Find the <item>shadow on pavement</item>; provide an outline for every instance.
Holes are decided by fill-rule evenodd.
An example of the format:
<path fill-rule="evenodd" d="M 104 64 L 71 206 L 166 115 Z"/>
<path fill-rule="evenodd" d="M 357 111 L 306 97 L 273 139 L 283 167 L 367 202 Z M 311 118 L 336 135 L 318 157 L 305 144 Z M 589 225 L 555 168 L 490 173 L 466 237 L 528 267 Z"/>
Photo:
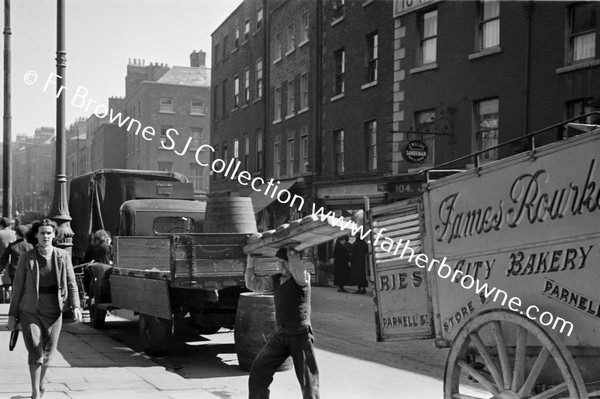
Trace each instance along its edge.
<path fill-rule="evenodd" d="M 144 354 L 138 331 L 137 317 L 132 320 L 122 318 L 108 321 L 102 330 L 96 330 L 85 324 L 73 323 L 65 323 L 59 344 L 59 350 L 69 364 L 75 367 L 150 367 L 158 365 L 163 366 L 167 370 L 189 379 L 200 379 L 248 375 L 239 369 L 233 339 L 233 332 L 223 329 L 218 333 L 210 335 L 201 335 L 194 329 L 189 327 L 181 330 L 175 339 L 170 342 L 165 354 L 160 356 L 148 356 Z M 76 340 L 78 336 L 99 352 L 86 358 L 81 356 L 81 352 L 72 348 L 72 341 Z M 73 335 L 67 340 L 67 334 Z"/>
<path fill-rule="evenodd" d="M 448 350 L 435 348 L 431 339 L 427 340 L 376 342 L 376 335 L 374 303 L 370 287 L 366 295 L 354 295 L 355 288 L 348 288 L 348 293 L 337 293 L 337 287 L 330 287 L 312 286 L 312 322 L 315 333 L 316 348 L 322 349 L 347 356 L 421 374 L 427 376 L 439 379 L 443 379 L 443 372 Z"/>

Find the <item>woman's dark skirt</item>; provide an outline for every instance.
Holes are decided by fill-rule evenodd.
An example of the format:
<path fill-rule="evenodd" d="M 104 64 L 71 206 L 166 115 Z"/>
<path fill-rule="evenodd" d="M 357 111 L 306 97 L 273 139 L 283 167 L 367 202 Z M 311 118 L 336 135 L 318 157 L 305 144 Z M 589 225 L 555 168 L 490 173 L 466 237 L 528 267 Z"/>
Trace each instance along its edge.
<path fill-rule="evenodd" d="M 28 365 L 48 365 L 56 351 L 60 333 L 62 326 L 62 314 L 58 302 L 57 294 L 39 294 L 38 309 L 37 313 L 32 313 L 21 311 L 19 316 L 23 335 L 24 342 L 28 352 Z"/>

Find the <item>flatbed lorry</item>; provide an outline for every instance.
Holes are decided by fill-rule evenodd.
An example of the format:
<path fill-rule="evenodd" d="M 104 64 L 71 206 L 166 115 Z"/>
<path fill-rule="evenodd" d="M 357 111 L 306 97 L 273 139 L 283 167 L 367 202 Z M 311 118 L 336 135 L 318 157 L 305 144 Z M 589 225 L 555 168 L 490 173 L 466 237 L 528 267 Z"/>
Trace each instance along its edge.
<path fill-rule="evenodd" d="M 74 179 L 71 185 L 70 200 L 75 234 L 73 252 L 75 260 L 83 270 L 79 278 L 90 314 L 91 325 L 97 328 L 103 327 L 107 311 L 111 309 L 127 309 L 139 314 L 139 330 L 144 350 L 149 354 L 162 353 L 180 321 L 193 326 L 203 333 L 214 333 L 222 327 L 234 328 L 238 296 L 244 289 L 243 273 L 247 258 L 242 249 L 256 229 L 255 225 L 246 232 L 224 233 L 203 232 L 207 202 L 194 200 L 192 186 L 183 175 L 165 172 L 104 169 Z M 81 263 L 92 232 L 102 228 L 113 233 L 113 264 Z M 217 202 L 227 200 L 215 198 Z"/>

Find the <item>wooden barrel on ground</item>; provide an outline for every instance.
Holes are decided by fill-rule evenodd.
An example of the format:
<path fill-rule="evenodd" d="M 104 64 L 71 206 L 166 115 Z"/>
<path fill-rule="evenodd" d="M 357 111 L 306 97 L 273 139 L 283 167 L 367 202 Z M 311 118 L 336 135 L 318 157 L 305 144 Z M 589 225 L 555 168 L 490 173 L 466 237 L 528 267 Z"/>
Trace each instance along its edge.
<path fill-rule="evenodd" d="M 213 198 L 208 198 L 205 211 L 204 230 L 205 233 L 235 233 L 250 234 L 257 233 L 256 221 L 251 198 L 247 197 L 215 197 Z"/>
<path fill-rule="evenodd" d="M 259 352 L 274 332 L 276 326 L 275 315 L 273 294 L 242 293 L 239 298 L 234 333 L 235 345 L 240 369 L 246 371 L 250 370 L 252 363 Z M 294 365 L 290 356 L 277 371 L 289 370 Z"/>

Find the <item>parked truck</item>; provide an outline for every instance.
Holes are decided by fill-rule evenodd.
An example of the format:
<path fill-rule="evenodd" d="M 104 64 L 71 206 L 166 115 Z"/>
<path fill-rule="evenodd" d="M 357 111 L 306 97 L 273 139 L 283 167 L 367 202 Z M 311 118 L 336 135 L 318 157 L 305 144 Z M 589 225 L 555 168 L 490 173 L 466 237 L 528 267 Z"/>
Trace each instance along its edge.
<path fill-rule="evenodd" d="M 243 274 L 246 258 L 242 248 L 256 229 L 255 223 L 233 233 L 204 232 L 206 201 L 195 201 L 191 185 L 184 176 L 174 173 L 147 171 L 104 169 L 74 179 L 70 188 L 70 207 L 73 219 L 74 241 L 73 252 L 76 263 L 81 263 L 91 235 L 96 229 L 104 229 L 113 233 L 113 264 L 91 263 L 82 265 L 84 270 L 80 280 L 85 292 L 92 326 L 99 328 L 104 325 L 107 310 L 120 308 L 132 310 L 139 315 L 139 330 L 144 349 L 149 355 L 161 352 L 180 323 L 191 324 L 204 333 L 214 333 L 222 327 L 234 327 L 238 296 L 244 289 Z M 247 219 L 254 221 L 251 199 L 234 199 L 251 213 Z M 229 199 L 214 198 L 213 203 L 221 203 Z"/>

